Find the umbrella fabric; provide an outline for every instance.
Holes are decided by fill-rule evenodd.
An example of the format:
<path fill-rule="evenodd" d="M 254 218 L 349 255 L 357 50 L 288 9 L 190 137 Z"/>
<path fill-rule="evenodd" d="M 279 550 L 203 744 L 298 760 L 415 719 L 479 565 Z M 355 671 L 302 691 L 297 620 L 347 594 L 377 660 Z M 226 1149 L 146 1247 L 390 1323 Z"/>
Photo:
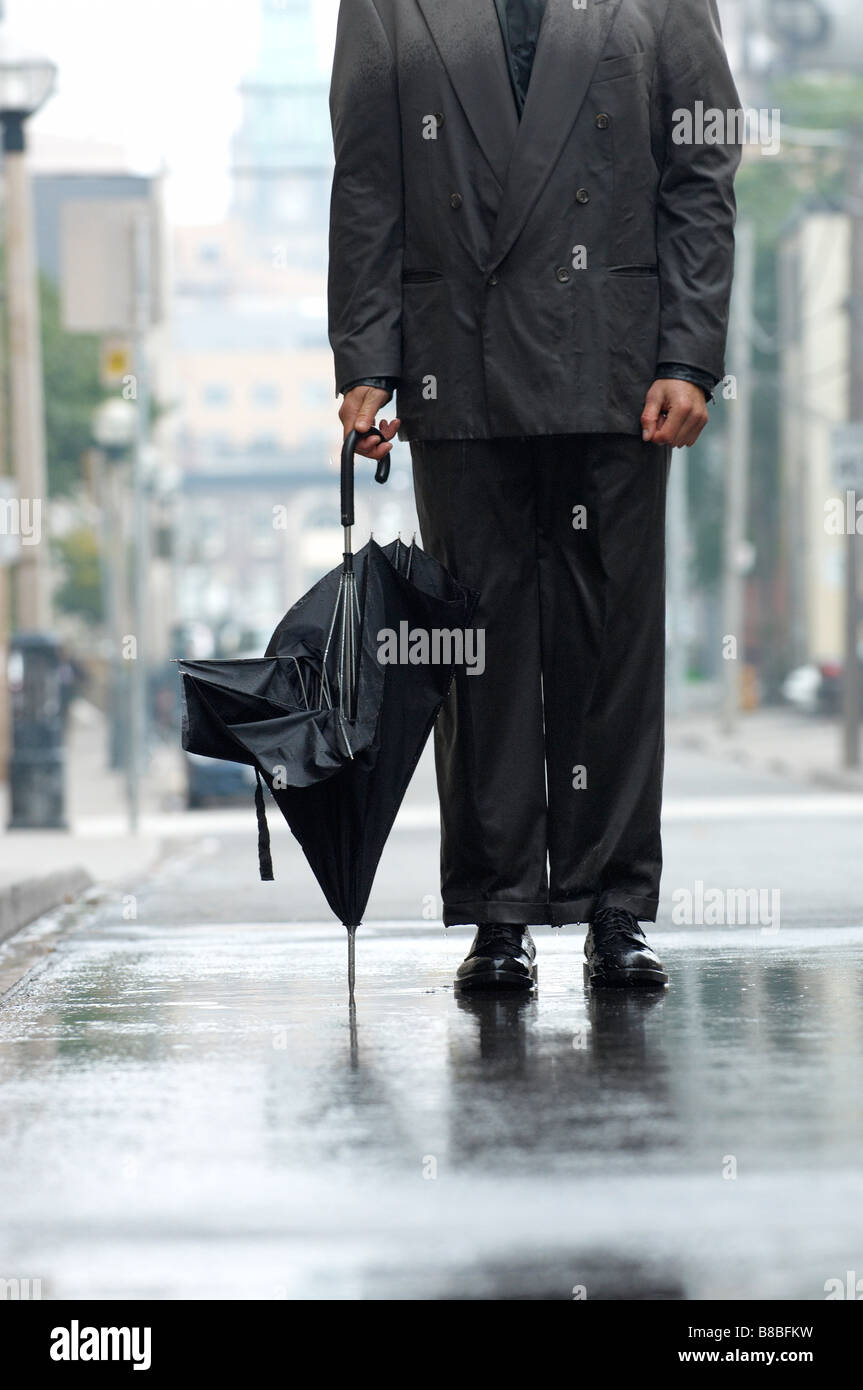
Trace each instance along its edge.
<path fill-rule="evenodd" d="M 345 757 L 357 756 L 369 749 L 375 740 L 385 671 L 376 658 L 376 640 L 369 624 L 362 627 L 356 719 L 349 724 L 341 715 L 335 693 L 338 681 L 338 650 L 330 639 L 341 571 L 337 568 L 318 582 L 288 613 L 279 625 L 262 659 L 179 662 L 183 683 L 182 747 L 211 757 L 257 765 L 265 776 L 275 767 L 296 786 L 306 786 L 339 770 Z M 369 615 L 383 613 L 382 565 L 362 565 L 363 605 Z"/>
<path fill-rule="evenodd" d="M 337 687 L 338 661 L 331 639 L 341 568 L 331 571 L 291 608 L 274 633 L 264 658 L 248 661 L 180 662 L 183 686 L 183 748 L 252 765 L 268 787 L 301 846 L 332 910 L 348 928 L 359 924 L 390 829 L 454 673 L 453 663 L 382 663 L 377 656 L 382 631 L 453 630 L 469 626 L 478 598 L 418 547 L 396 541 L 383 548 L 372 540 L 354 556 L 359 612 L 359 655 L 355 720 L 346 720 L 338 710 Z M 257 795 L 262 872 L 271 874 L 260 781 Z"/>

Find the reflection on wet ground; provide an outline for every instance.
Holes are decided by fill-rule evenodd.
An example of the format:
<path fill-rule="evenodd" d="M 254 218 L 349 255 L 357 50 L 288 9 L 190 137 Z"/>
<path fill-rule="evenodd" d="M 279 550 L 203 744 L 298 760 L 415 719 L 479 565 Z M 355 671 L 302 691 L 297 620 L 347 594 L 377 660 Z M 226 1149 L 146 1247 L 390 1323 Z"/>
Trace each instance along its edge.
<path fill-rule="evenodd" d="M 363 928 L 358 945 L 357 1011 L 353 1028 L 346 1001 L 344 932 L 331 925 L 170 921 L 164 908 L 148 914 L 145 900 L 137 922 L 124 922 L 120 909 L 74 931 L 8 997 L 0 1014 L 2 1275 L 42 1278 L 46 1296 L 337 1298 L 669 1298 L 824 1297 L 824 1281 L 863 1267 L 863 1089 L 863 929 L 690 929 L 658 936 L 673 986 L 664 994 L 588 996 L 582 987 L 580 931 L 538 932 L 541 988 L 534 999 L 459 1000 L 449 984 L 469 933 L 398 924 Z"/>

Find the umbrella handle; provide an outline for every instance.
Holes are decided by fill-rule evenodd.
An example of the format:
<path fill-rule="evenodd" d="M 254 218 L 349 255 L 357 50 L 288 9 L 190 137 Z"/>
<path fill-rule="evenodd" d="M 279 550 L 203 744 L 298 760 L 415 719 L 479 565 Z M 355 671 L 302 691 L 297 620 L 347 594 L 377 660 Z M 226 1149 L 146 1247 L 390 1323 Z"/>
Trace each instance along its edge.
<path fill-rule="evenodd" d="M 344 440 L 341 453 L 341 520 L 344 527 L 354 525 L 354 455 L 358 441 L 377 435 L 383 441 L 384 436 L 377 427 L 373 426 L 365 431 L 350 430 Z M 389 477 L 390 464 L 389 453 L 377 461 L 375 478 L 378 483 L 384 484 Z"/>

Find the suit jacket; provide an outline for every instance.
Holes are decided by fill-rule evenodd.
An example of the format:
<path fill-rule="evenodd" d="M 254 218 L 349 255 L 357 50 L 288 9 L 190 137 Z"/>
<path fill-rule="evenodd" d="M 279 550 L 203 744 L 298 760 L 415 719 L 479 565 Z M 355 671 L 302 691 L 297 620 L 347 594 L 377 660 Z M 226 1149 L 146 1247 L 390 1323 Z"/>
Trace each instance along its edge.
<path fill-rule="evenodd" d="M 399 438 L 468 438 L 585 432 L 639 433 L 644 397 L 660 361 L 684 362 L 722 378 L 733 264 L 734 176 L 740 157 L 735 124 L 720 143 L 677 143 L 678 112 L 712 108 L 735 113 L 740 103 L 722 45 L 715 0 L 577 0 L 547 0 L 523 115 L 518 120 L 495 0 L 341 0 L 330 100 L 336 161 L 331 200 L 329 304 L 337 383 L 370 376 L 398 377 Z"/>

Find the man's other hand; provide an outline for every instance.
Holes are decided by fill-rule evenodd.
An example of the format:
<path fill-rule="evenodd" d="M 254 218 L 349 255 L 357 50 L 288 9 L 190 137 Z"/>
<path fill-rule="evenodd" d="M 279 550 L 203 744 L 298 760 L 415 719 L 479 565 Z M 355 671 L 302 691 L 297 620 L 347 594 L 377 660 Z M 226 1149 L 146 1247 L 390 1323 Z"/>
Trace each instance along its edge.
<path fill-rule="evenodd" d="M 660 445 L 669 445 L 675 449 L 690 446 L 696 442 L 709 419 L 705 393 L 699 385 L 678 379 L 657 379 L 648 392 L 641 420 L 644 441 Z"/>
<path fill-rule="evenodd" d="M 369 429 L 375 422 L 375 414 L 389 401 L 391 393 L 374 387 L 359 385 L 348 391 L 344 397 L 338 413 L 343 426 L 343 439 L 353 429 L 361 432 Z M 398 430 L 400 419 L 396 417 L 392 421 L 380 420 L 377 425 L 384 437 L 383 442 L 375 437 L 358 443 L 356 452 L 378 461 L 391 451 L 392 446 L 390 442 Z"/>

